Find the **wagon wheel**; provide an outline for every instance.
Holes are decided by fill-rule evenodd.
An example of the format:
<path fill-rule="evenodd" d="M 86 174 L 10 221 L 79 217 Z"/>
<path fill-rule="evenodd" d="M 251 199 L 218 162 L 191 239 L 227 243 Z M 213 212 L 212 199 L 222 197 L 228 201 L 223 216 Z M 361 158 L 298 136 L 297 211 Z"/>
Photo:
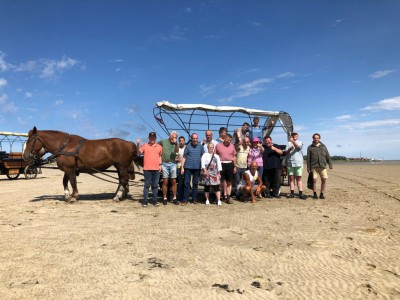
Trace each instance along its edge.
<path fill-rule="evenodd" d="M 18 178 L 20 174 L 19 173 L 15 174 L 11 174 L 7 173 L 6 175 L 9 179 L 14 180 Z"/>
<path fill-rule="evenodd" d="M 36 167 L 32 166 L 28 165 L 30 166 L 27 166 L 24 170 L 24 174 L 26 179 L 33 179 L 37 177 L 38 171 Z"/>

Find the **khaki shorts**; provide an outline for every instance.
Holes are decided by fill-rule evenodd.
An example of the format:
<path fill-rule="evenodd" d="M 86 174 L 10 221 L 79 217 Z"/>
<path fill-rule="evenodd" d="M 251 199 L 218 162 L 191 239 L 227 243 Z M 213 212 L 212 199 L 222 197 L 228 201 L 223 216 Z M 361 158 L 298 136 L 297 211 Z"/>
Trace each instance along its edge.
<path fill-rule="evenodd" d="M 321 178 L 326 179 L 328 178 L 327 169 L 325 168 L 313 168 L 312 170 L 313 174 L 313 178 L 316 179 L 317 179 L 318 175 L 319 174 Z"/>

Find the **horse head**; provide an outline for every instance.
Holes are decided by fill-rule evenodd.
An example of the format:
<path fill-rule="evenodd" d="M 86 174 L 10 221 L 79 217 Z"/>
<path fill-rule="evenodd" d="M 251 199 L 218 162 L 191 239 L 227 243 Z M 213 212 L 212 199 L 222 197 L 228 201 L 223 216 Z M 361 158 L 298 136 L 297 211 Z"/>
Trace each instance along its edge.
<path fill-rule="evenodd" d="M 23 158 L 28 161 L 33 160 L 37 160 L 41 158 L 46 152 L 43 141 L 41 139 L 38 134 L 37 128 L 35 126 L 33 129 L 29 131 L 27 140 L 24 144 L 23 149 Z"/>

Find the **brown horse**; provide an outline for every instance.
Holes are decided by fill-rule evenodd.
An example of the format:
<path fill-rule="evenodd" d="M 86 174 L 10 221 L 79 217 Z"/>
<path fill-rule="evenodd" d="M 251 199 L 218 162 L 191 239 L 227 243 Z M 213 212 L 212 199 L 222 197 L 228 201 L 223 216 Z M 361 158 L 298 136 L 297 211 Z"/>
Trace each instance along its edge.
<path fill-rule="evenodd" d="M 65 197 L 67 202 L 73 202 L 78 199 L 78 193 L 76 176 L 81 172 L 86 173 L 94 173 L 105 170 L 112 166 L 116 168 L 119 179 L 119 184 L 115 196 L 112 200 L 117 201 L 126 196 L 129 190 L 128 185 L 129 179 L 135 178 L 133 162 L 137 157 L 137 149 L 135 144 L 121 139 L 115 138 L 96 140 L 87 140 L 82 137 L 59 131 L 45 130 L 37 130 L 35 126 L 28 134 L 28 139 L 24 146 L 23 156 L 25 160 L 34 160 L 40 158 L 43 154 L 43 148 L 52 154 L 49 158 L 55 158 L 57 163 L 58 168 L 64 172 L 63 182 Z M 68 187 L 68 180 L 72 187 L 73 191 L 71 196 Z"/>

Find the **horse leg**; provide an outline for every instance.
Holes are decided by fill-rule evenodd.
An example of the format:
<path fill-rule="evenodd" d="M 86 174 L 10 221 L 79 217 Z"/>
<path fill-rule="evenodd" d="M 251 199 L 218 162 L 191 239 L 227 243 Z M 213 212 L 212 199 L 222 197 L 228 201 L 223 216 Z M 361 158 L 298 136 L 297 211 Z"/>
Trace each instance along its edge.
<path fill-rule="evenodd" d="M 76 176 L 74 171 L 72 171 L 70 175 L 70 182 L 73 190 L 72 195 L 71 194 L 65 202 L 72 203 L 78 200 L 79 192 L 78 194 L 77 183 Z"/>
<path fill-rule="evenodd" d="M 129 178 L 127 169 L 123 169 L 121 168 L 119 169 L 118 170 L 119 180 L 119 184 L 115 195 L 113 199 L 113 201 L 120 201 L 121 199 L 126 197 L 129 190 L 127 186 L 128 186 L 128 184 Z"/>
<path fill-rule="evenodd" d="M 65 196 L 65 200 L 67 200 L 70 195 L 70 192 L 68 188 L 69 176 L 67 173 L 64 173 L 63 181 L 64 191 Z"/>

